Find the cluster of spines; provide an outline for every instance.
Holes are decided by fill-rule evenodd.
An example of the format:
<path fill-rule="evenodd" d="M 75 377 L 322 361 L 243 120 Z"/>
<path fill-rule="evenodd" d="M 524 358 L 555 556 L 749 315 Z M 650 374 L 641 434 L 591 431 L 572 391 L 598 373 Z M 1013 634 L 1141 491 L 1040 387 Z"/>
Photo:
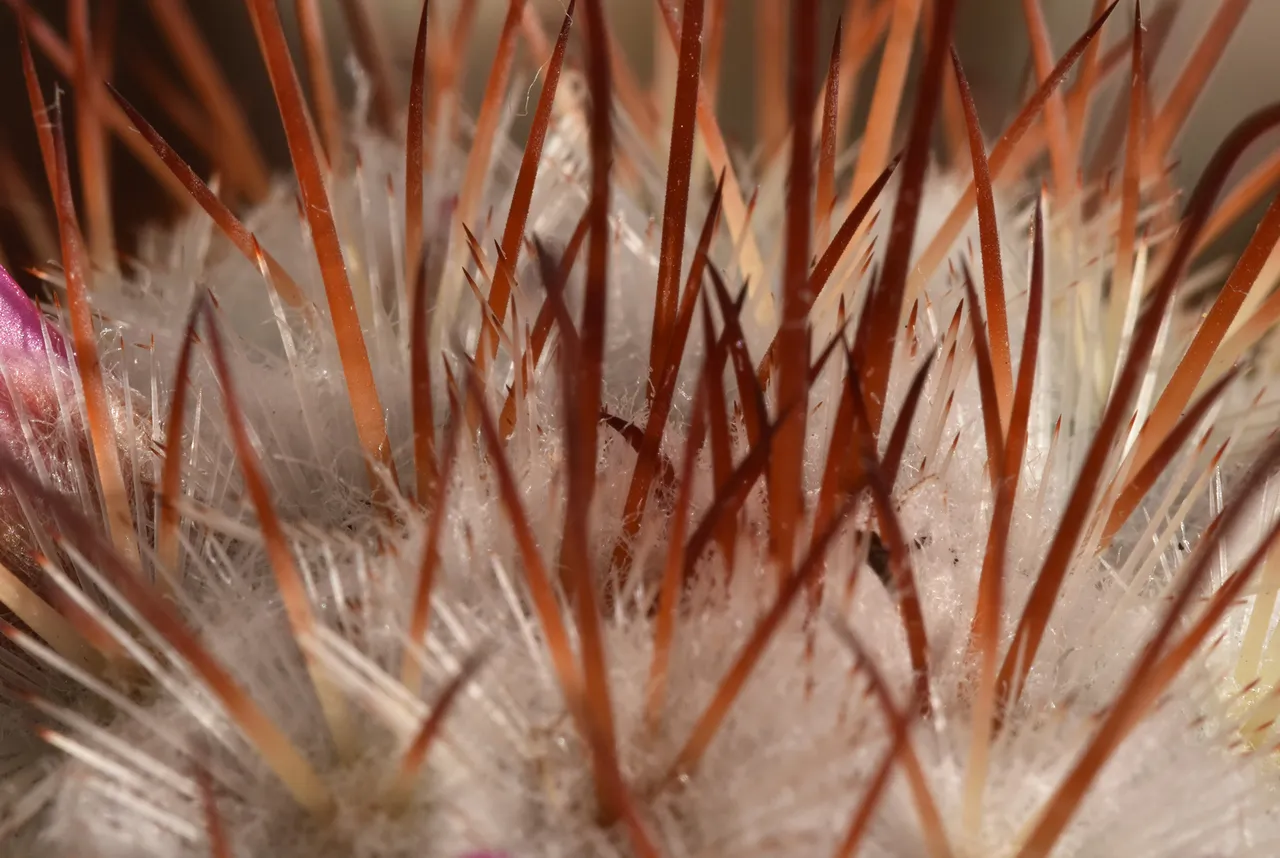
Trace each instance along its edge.
<path fill-rule="evenodd" d="M 923 287 L 976 209 L 979 225 L 984 302 L 967 267 L 963 272 L 995 508 L 969 644 L 977 674 L 966 825 L 977 825 L 990 725 L 1019 693 L 1079 545 L 1106 546 L 1234 377 L 1222 373 L 1192 406 L 1193 395 L 1225 351 L 1234 359 L 1266 330 L 1280 303 L 1267 300 L 1225 346 L 1224 340 L 1279 233 L 1274 203 L 1170 381 L 1133 431 L 1132 405 L 1173 295 L 1193 255 L 1264 187 L 1275 165 L 1266 162 L 1210 217 L 1219 190 L 1243 149 L 1280 118 L 1273 109 L 1256 115 L 1227 141 L 1192 197 L 1171 246 L 1149 267 L 1158 273 L 1140 314 L 1141 288 L 1110 304 L 1117 359 L 1099 424 L 1028 604 L 1002 663 L 997 654 L 1009 513 L 1025 446 L 1043 294 L 1046 228 L 1037 207 L 1027 324 L 1015 384 L 992 184 L 1048 149 L 1055 208 L 1081 204 L 1074 174 L 1090 95 L 1104 71 L 1123 61 L 1101 56 L 1094 38 L 1113 8 L 1096 3 L 1094 24 L 1054 67 L 1038 3 L 1026 1 L 1039 88 L 989 154 L 985 151 L 959 61 L 946 55 L 956 3 L 851 4 L 849 38 L 839 32 L 820 105 L 810 66 L 794 64 L 790 145 L 766 140 L 766 151 L 789 153 L 778 334 L 759 368 L 751 365 L 739 319 L 744 300 L 772 319 L 764 265 L 750 228 L 751 214 L 711 111 L 700 49 L 704 3 L 687 0 L 679 17 L 666 1 L 658 4 L 677 58 L 647 393 L 648 422 L 633 429 L 639 454 L 609 575 L 591 568 L 581 525 L 591 506 L 600 419 L 612 164 L 617 151 L 607 110 L 589 112 L 589 205 L 560 261 L 534 243 L 547 295 L 501 415 L 494 417 L 484 397 L 503 327 L 573 12 L 565 16 L 529 136 L 492 277 L 467 222 L 476 217 L 519 29 L 538 34 L 522 2 L 510 3 L 457 202 L 432 323 L 426 317 L 433 272 L 424 253 L 422 179 L 432 137 L 455 119 L 424 108 L 430 29 L 424 7 L 409 98 L 404 263 L 414 422 L 415 494 L 432 522 L 409 637 L 425 635 L 447 476 L 463 425 L 479 433 L 497 478 L 561 684 L 591 750 L 601 816 L 626 821 L 637 853 L 656 854 L 618 767 L 596 590 L 624 585 L 632 545 L 658 472 L 676 486 L 675 528 L 683 536 L 693 455 L 709 441 L 716 469 L 717 497 L 688 539 L 672 539 L 659 592 L 648 718 L 659 721 L 678 587 L 712 541 L 732 552 L 735 515 L 757 479 L 769 487 L 769 549 L 779 576 L 779 594 L 669 772 L 691 772 L 783 615 L 807 587 L 818 593 L 823 551 L 867 492 L 889 555 L 889 574 L 906 626 L 917 681 L 913 706 L 898 712 L 882 682 L 874 682 L 897 736 L 883 771 L 909 762 L 908 725 L 929 711 L 928 642 L 913 592 L 909 546 L 892 505 L 893 480 L 930 364 L 919 371 L 885 443 L 879 442 L 889 380 L 905 323 L 914 324 Z M 303 805 L 325 807 L 320 780 L 135 575 L 144 566 L 114 438 L 88 297 L 89 269 L 115 267 L 101 140 L 104 127 L 137 129 L 146 146 L 138 151 L 168 186 L 194 198 L 278 295 L 314 326 L 332 323 L 374 503 L 388 512 L 398 477 L 325 183 L 343 163 L 344 145 L 314 3 L 299 4 L 321 134 L 316 134 L 271 0 L 249 2 L 280 109 L 329 307 L 326 320 L 240 221 L 119 95 L 94 81 L 85 2 L 73 2 L 70 49 L 19 0 L 12 0 L 24 23 L 23 60 L 38 119 L 45 110 L 24 34 L 29 31 L 74 82 L 89 239 L 86 254 L 73 207 L 64 144 L 57 123 L 36 122 L 60 232 L 71 329 L 112 552 L 98 544 L 100 566 L 203 676 Z M 1191 630 L 1168 646 L 1238 506 L 1231 506 L 1198 548 L 1176 599 L 1087 752 L 1022 847 L 1026 856 L 1047 853 L 1107 756 L 1201 645 L 1260 564 L 1275 534 L 1216 593 Z M 573 596 L 582 658 L 572 652 L 551 577 L 528 528 L 502 446 L 520 420 L 515 403 L 553 328 L 558 331 L 569 452 L 562 582 Z M 1144 51 L 1141 15 L 1136 16 L 1113 291 L 1134 279 L 1145 250 L 1136 239 L 1143 179 L 1154 173 L 1245 5 L 1227 0 L 1158 117 L 1143 117 Z M 193 309 L 173 387 L 164 449 L 180 449 L 189 364 L 201 318 L 224 391 L 230 433 L 295 634 L 306 637 L 315 623 L 238 408 L 209 304 Z M 834 185 L 845 42 L 861 47 L 880 28 L 889 42 L 849 200 L 858 200 L 814 265 L 811 236 L 828 234 L 837 202 Z M 811 319 L 845 253 L 866 231 L 867 215 L 895 169 L 900 186 L 884 250 L 849 345 L 843 308 L 837 336 L 811 360 Z M 429 345 L 449 331 L 467 255 L 490 283 L 487 300 L 469 271 L 463 275 L 481 303 L 481 336 L 473 360 L 449 386 L 453 405 L 444 453 L 438 449 Z M 975 180 L 918 257 L 912 250 L 937 105 L 971 158 Z M 803 471 L 809 386 L 832 356 L 848 365 L 807 553 L 803 554 Z M 704 299 L 707 355 L 679 473 L 660 453 L 675 383 L 705 275 L 713 284 L 724 330 L 718 337 Z M 191 51 L 211 119 L 224 129 L 225 173 L 242 191 L 261 190 L 261 170 L 250 139 L 204 53 Z M 619 60 L 599 0 L 584 0 L 587 86 L 595 105 L 645 98 Z M 164 591 L 177 564 L 181 458 L 168 455 L 161 476 L 154 584 Z M 698 130 L 710 165 L 720 178 L 682 291 L 679 287 Z M 928 49 L 901 163 L 888 157 L 911 42 L 924 7 Z M 392 89 L 358 2 L 350 2 L 380 124 L 391 130 L 397 122 Z M 721 213 L 738 247 L 737 270 L 753 286 L 735 299 L 706 258 Z M 734 370 L 750 451 L 733 465 L 721 373 L 728 362 Z M 793 7 L 793 56 L 816 56 L 816 2 L 804 0 Z M 576 254 L 585 259 L 587 301 L 576 325 L 560 296 Z M 764 116 L 777 116 L 784 70 L 779 52 L 762 54 Z M 433 73 L 432 108 L 453 104 L 460 42 Z M 177 4 L 157 2 L 158 18 L 170 38 L 191 46 L 194 33 Z M 321 670 L 312 674 L 339 748 L 345 715 Z M 8 478 L 68 522 L 76 517 L 8 461 Z M 876 790 L 867 792 L 842 847 L 851 853 L 874 808 Z M 410 750 L 419 766 L 448 706 L 444 699 Z M 924 815 L 935 852 L 950 851 L 937 813 Z M 1057 88 L 1078 60 L 1083 68 L 1075 90 L 1064 97 Z M 723 3 L 712 3 L 711 33 L 723 26 Z M 467 3 L 454 29 L 468 29 L 475 5 Z M 774 378 L 774 418 L 764 395 Z M 928 789 L 912 776 L 924 810 Z"/>

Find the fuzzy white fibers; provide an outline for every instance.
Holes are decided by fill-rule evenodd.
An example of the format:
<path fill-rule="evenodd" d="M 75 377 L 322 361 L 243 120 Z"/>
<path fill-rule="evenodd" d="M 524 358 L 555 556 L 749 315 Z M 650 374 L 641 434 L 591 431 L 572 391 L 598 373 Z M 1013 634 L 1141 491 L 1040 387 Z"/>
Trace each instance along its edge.
<path fill-rule="evenodd" d="M 67 692 L 53 714 L 67 762 L 0 772 L 11 818 L 38 798 L 49 802 L 15 842 L 21 855 L 89 858 L 193 858 L 210 854 L 210 827 L 194 762 L 207 771 L 218 818 L 235 858 L 451 858 L 487 848 L 518 858 L 632 854 L 623 829 L 598 824 L 589 758 L 552 671 L 492 462 L 465 433 L 450 487 L 428 638 L 408 656 L 422 664 L 423 687 L 405 688 L 398 679 L 426 531 L 424 512 L 406 500 L 391 526 L 372 505 L 314 255 L 287 182 L 246 221 L 315 302 L 323 323 L 311 332 L 268 291 L 261 276 L 198 216 L 153 240 L 145 268 L 99 283 L 93 299 L 104 320 L 113 382 L 140 393 L 157 440 L 163 437 L 184 319 L 198 288 L 215 296 L 241 404 L 321 625 L 301 642 L 290 633 L 227 434 L 222 398 L 204 348 L 196 352 L 182 455 L 186 456 L 181 612 L 206 647 L 312 763 L 335 801 L 319 818 L 300 809 L 189 666 L 104 587 L 117 634 L 132 641 L 125 617 L 148 644 L 135 652 L 150 680 L 109 707 L 92 691 Z M 953 342 L 946 334 L 962 290 L 942 275 L 930 282 L 914 333 L 897 354 L 885 426 L 893 424 L 911 378 L 926 356 L 935 355 L 892 494 L 908 539 L 929 638 L 931 717 L 913 722 L 908 739 L 956 856 L 1012 856 L 1090 739 L 1164 610 L 1190 546 L 1253 445 L 1249 383 L 1230 395 L 1208 445 L 1181 453 L 1120 537 L 1104 552 L 1087 545 L 1074 560 L 1024 691 L 995 738 L 977 826 L 963 822 L 973 675 L 963 659 L 992 510 L 969 316 Z M 663 776 L 776 593 L 763 489 L 757 486 L 743 510 L 732 570 L 717 550 L 706 554 L 679 606 L 667 704 L 655 730 L 643 718 L 655 626 L 648 611 L 670 538 L 671 492 L 657 491 L 635 546 L 632 582 L 602 618 L 621 767 L 651 837 L 669 857 L 830 855 L 888 750 L 891 732 L 855 655 L 827 625 L 790 610 L 696 769 L 671 784 Z M 1280 814 L 1265 728 L 1242 740 L 1230 674 L 1244 624 L 1236 619 L 1109 759 L 1052 856 L 1271 856 L 1280 851 Z M 1105 401 L 1103 358 L 1089 337 L 1103 299 L 1110 247 L 1097 228 L 1051 211 L 1045 327 L 1007 565 L 1002 644 L 1006 648 Z M 403 145 L 360 132 L 360 170 L 333 179 L 330 191 L 402 483 L 412 486 L 412 426 L 402 264 Z M 657 248 L 646 206 L 614 187 L 604 405 L 642 427 Z M 536 540 L 548 564 L 557 557 L 565 519 L 565 438 L 554 354 L 541 362 L 505 453 Z M 875 522 L 862 508 L 830 548 L 826 610 L 855 632 L 902 707 L 913 675 L 894 597 L 860 560 L 858 532 Z M 580 117 L 569 111 L 546 143 L 527 231 L 561 250 L 586 203 Z M 608 569 L 636 454 L 620 436 L 602 427 L 593 508 L 587 526 L 596 569 Z M 862 854 L 899 858 L 929 854 L 916 795 L 898 771 L 877 808 Z M 471 654 L 491 653 L 458 700 L 403 803 L 387 798 L 398 763 L 441 690 Z M 1022 339 L 1032 194 L 999 201 L 1015 356 Z M 838 355 L 814 385 L 805 467 L 812 510 L 844 369 Z M 302 660 L 305 649 L 338 686 L 354 713 L 354 751 L 335 753 Z M 453 151 L 432 177 L 425 213 L 437 256 L 466 153 Z M 703 344 L 696 323 L 663 453 L 679 466 Z M 936 232 L 969 178 L 930 172 L 916 251 Z M 500 142 L 482 209 L 503 223 L 519 149 Z M 518 268 L 516 345 L 521 345 L 544 292 L 527 257 Z M 457 372 L 457 348 L 473 349 L 479 315 L 465 293 L 443 349 Z M 715 497 L 707 451 L 695 465 L 690 522 L 696 523 Z M 755 228 L 766 260 L 780 257 L 778 212 L 763 206 Z M 857 261 L 863 246 L 851 248 L 832 286 L 861 295 Z M 1248 526 L 1221 556 L 1218 582 L 1260 535 Z M 500 409 L 512 368 L 504 348 L 486 399 Z M 1236 443 L 1220 470 L 1201 480 L 1209 454 L 1229 435 Z M 448 413 L 442 361 L 435 361 L 437 415 Z M 750 328 L 746 334 L 757 361 L 773 331 Z M 1165 378 L 1180 349 L 1165 345 L 1153 373 Z M 815 320 L 815 351 L 835 328 L 832 314 Z M 706 196 L 692 210 L 687 246 L 693 247 Z M 1267 492 L 1254 523 L 1270 519 L 1277 492 Z M 733 257 L 727 235 L 712 248 L 719 265 Z M 876 230 L 885 230 L 895 193 L 889 186 Z M 90 563 L 79 563 L 79 579 L 104 583 Z M 961 254 L 977 234 L 971 223 L 953 248 Z M 582 289 L 580 264 L 568 291 L 575 306 Z"/>

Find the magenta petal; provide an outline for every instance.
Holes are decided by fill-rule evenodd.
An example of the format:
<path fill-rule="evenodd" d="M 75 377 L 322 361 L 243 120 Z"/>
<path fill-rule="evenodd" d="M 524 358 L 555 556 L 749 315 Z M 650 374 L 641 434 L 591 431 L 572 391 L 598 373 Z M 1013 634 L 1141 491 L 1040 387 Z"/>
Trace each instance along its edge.
<path fill-rule="evenodd" d="M 16 356 L 16 352 L 35 357 L 45 353 L 45 336 L 42 323 L 43 317 L 38 307 L 24 292 L 4 268 L 0 266 L 0 355 Z M 49 341 L 58 357 L 66 358 L 66 351 L 62 337 L 56 329 L 49 325 L 48 329 Z"/>

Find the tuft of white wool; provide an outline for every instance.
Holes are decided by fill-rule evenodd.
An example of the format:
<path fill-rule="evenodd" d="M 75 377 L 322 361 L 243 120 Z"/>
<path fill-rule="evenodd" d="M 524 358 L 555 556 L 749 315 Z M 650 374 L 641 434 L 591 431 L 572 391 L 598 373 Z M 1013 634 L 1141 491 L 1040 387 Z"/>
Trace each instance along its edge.
<path fill-rule="evenodd" d="M 197 217 L 156 242 L 145 267 L 96 286 L 113 383 L 146 399 L 155 441 L 162 439 L 185 317 L 200 288 L 215 297 L 241 404 L 320 624 L 314 635 L 294 641 L 241 483 L 216 377 L 202 349 L 193 367 L 185 441 L 182 613 L 201 641 L 315 766 L 336 802 L 321 819 L 300 809 L 189 666 L 120 600 L 87 560 L 75 571 L 103 589 L 122 641 L 121 615 L 139 625 L 150 682 L 126 706 L 108 705 L 89 689 L 67 690 L 52 720 L 66 754 L 0 772 L 8 818 L 26 821 L 14 854 L 90 858 L 193 858 L 210 854 L 203 793 L 192 762 L 207 771 L 232 854 L 238 858 L 451 858 L 489 849 L 516 856 L 631 855 L 624 833 L 596 823 L 589 757 L 554 676 L 490 460 L 464 441 L 449 487 L 429 636 L 411 655 L 423 667 L 423 687 L 403 688 L 398 674 L 427 528 L 424 512 L 406 499 L 391 524 L 373 508 L 313 252 L 287 181 L 246 222 L 316 304 L 324 323 L 310 333 L 266 291 L 261 275 Z M 907 537 L 930 639 L 932 717 L 912 724 L 909 740 L 957 856 L 1011 856 L 1088 741 L 1165 610 L 1169 593 L 1195 539 L 1252 452 L 1266 411 L 1246 408 L 1262 383 L 1242 382 L 1222 404 L 1209 442 L 1180 453 L 1120 538 L 1104 552 L 1077 555 L 1023 693 L 994 743 L 978 831 L 962 824 L 973 677 L 964 657 L 992 508 L 968 314 L 961 324 L 949 413 L 943 345 L 962 291 L 945 272 L 930 281 L 913 354 L 904 344 L 896 357 L 885 423 L 892 426 L 913 374 L 934 355 L 893 495 Z M 733 569 L 709 553 L 680 601 L 667 707 L 656 732 L 642 721 L 654 635 L 648 612 L 670 533 L 671 498 L 655 498 L 634 551 L 636 573 L 603 620 L 621 767 L 654 838 L 669 857 L 829 854 L 889 748 L 891 733 L 855 654 L 830 627 L 790 611 L 696 771 L 659 790 L 664 773 L 776 592 L 762 490 L 745 505 Z M 1233 671 L 1246 623 L 1235 616 L 1113 756 L 1052 853 L 1054 857 L 1275 855 L 1280 848 L 1279 780 L 1264 735 L 1243 736 Z M 1051 211 L 1045 326 L 1010 546 L 1001 645 L 1006 648 L 1105 402 L 1083 305 L 1103 292 L 1108 263 L 1100 234 Z M 331 192 L 401 480 L 412 473 L 412 422 L 403 299 L 403 143 L 358 131 L 359 172 L 333 177 Z M 641 426 L 658 247 L 644 205 L 614 188 L 604 406 Z M 563 407 L 553 359 L 545 357 L 505 454 L 543 558 L 557 557 L 565 518 Z M 830 547 L 828 589 L 857 585 L 827 609 L 860 640 L 900 706 L 907 702 L 913 675 L 895 602 L 861 555 L 857 531 L 873 523 L 863 508 Z M 526 232 L 562 248 L 586 203 L 584 139 L 572 111 L 548 137 Z M 608 568 L 636 455 L 619 436 L 603 429 L 593 504 L 587 523 L 595 569 Z M 489 654 L 454 706 L 404 805 L 387 801 L 389 780 L 436 698 L 470 657 Z M 896 858 L 930 854 L 914 793 L 897 773 L 876 812 L 863 854 Z M 999 204 L 1014 352 L 1022 340 L 1032 190 Z M 806 466 L 808 507 L 815 501 L 843 370 L 838 356 L 814 385 Z M 301 653 L 319 662 L 355 710 L 355 753 L 345 760 L 335 755 Z M 704 347 L 695 324 L 663 453 L 679 464 Z M 925 185 L 917 251 L 938 228 L 969 179 L 932 169 Z M 449 201 L 467 153 L 450 150 L 426 199 L 427 235 L 447 234 Z M 1280 503 L 1272 485 L 1222 554 L 1216 583 L 1250 551 Z M 520 150 L 500 141 L 482 209 L 502 223 Z M 480 317 L 465 295 L 444 351 L 473 347 Z M 518 316 L 527 324 L 542 297 L 536 266 L 524 261 L 519 271 Z M 694 467 L 690 520 L 697 522 L 715 495 L 706 451 Z M 501 358 L 485 396 L 500 408 L 511 361 Z M 815 321 L 815 349 L 835 331 L 834 312 Z M 757 359 L 773 331 L 749 329 L 748 340 Z M 1153 373 L 1165 378 L 1179 354 L 1166 346 Z M 1226 436 L 1234 445 L 1215 470 L 1204 466 Z M 777 211 L 756 226 L 760 238 L 779 235 Z M 977 239 L 973 223 L 956 241 L 957 254 Z M 721 238 L 711 256 L 721 266 L 733 250 Z M 690 214 L 690 247 L 707 203 Z M 448 414 L 448 398 L 437 384 L 437 415 Z M 580 272 L 568 286 L 571 306 L 582 289 Z M 844 263 L 856 279 L 856 245 Z M 878 207 L 892 211 L 893 184 Z M 766 260 L 782 252 L 766 240 Z"/>

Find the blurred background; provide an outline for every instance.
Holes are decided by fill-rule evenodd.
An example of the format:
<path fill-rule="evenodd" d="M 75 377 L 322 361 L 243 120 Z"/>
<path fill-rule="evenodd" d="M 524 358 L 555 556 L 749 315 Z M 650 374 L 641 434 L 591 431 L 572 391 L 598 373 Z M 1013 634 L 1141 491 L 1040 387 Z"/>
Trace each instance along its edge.
<path fill-rule="evenodd" d="M 243 0 L 89 0 L 94 41 L 105 46 L 111 79 L 199 172 L 210 166 L 161 104 L 164 89 L 184 88 L 183 78 L 151 14 L 157 3 L 184 2 L 220 64 L 271 164 L 284 169 L 287 153 L 272 94 Z M 1153 102 L 1159 105 L 1191 48 L 1223 2 L 1239 4 L 1247 9 L 1175 149 L 1175 176 L 1182 187 L 1192 184 L 1219 141 L 1245 115 L 1280 96 L 1280 54 L 1274 47 L 1280 34 L 1280 0 L 1148 0 L 1142 5 L 1146 21 L 1158 23 L 1166 45 L 1150 71 Z M 998 133 L 1031 86 L 1033 75 L 1022 0 L 961 0 L 954 40 L 977 99 L 981 122 L 989 140 Z M 6 0 L 0 10 L 0 100 L 6 120 L 0 124 L 0 245 L 14 265 L 31 264 L 13 227 L 13 211 L 47 195 L 17 51 L 16 0 Z M 748 154 L 757 142 L 754 84 L 759 44 L 754 28 L 758 4 L 773 2 L 785 26 L 789 0 L 723 0 L 727 10 L 718 106 L 724 131 L 735 151 Z M 113 204 L 121 247 L 127 250 L 138 225 L 172 216 L 172 205 L 136 161 L 117 143 L 110 148 L 114 179 Z M 407 91 L 414 36 L 421 7 L 418 0 L 365 0 L 401 92 Z M 643 81 L 651 76 L 656 45 L 654 0 L 607 0 L 612 28 Z M 506 0 L 478 0 L 464 92 L 473 104 L 479 97 L 507 5 Z M 345 100 L 352 97 L 350 29 L 340 0 L 321 0 L 334 77 Z M 1094 0 L 1041 0 L 1056 58 L 1088 25 Z M 813 62 L 824 68 L 838 17 L 854 0 L 823 0 L 821 50 Z M 517 64 L 508 109 L 520 110 L 540 57 Z M 27 0 L 58 33 L 66 33 L 67 0 Z M 1122 41 L 1133 13 L 1133 0 L 1121 0 L 1103 46 Z M 562 0 L 528 0 L 553 34 L 563 11 Z M 276 0 L 300 62 L 295 0 Z M 42 56 L 37 59 L 47 98 L 68 84 Z M 875 74 L 863 73 L 851 122 L 862 123 Z M 1121 89 L 1116 85 L 1099 100 L 1092 129 L 1102 125 Z M 459 0 L 431 0 L 431 13 L 451 19 Z M 1246 240 L 1258 218 L 1255 212 L 1225 241 L 1229 244 Z M 789 37 L 783 30 L 761 35 L 786 49 Z"/>

